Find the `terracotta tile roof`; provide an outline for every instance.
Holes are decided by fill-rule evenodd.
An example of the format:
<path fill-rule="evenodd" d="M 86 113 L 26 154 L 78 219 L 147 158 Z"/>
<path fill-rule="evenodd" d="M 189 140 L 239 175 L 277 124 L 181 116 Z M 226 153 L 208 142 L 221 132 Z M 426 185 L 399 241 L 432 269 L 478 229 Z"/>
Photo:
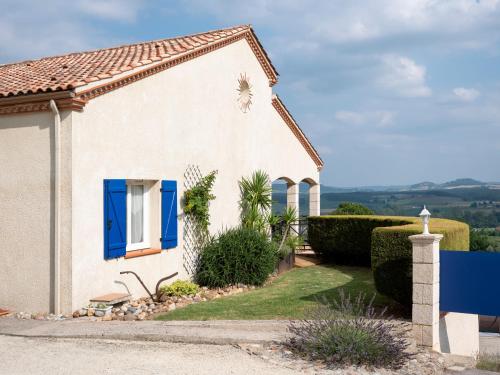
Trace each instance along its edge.
<path fill-rule="evenodd" d="M 259 61 L 268 75 L 272 85 L 277 81 L 277 73 L 249 25 L 240 26 L 186 36 L 153 41 L 91 51 L 75 53 L 10 64 L 0 65 L 0 98 L 14 96 L 70 90 L 93 82 L 112 77 L 135 68 L 151 65 L 174 59 L 181 55 L 203 49 L 220 44 L 226 40 L 230 39 L 234 41 L 244 38 L 251 38 L 253 42 L 252 49 L 260 56 Z"/>

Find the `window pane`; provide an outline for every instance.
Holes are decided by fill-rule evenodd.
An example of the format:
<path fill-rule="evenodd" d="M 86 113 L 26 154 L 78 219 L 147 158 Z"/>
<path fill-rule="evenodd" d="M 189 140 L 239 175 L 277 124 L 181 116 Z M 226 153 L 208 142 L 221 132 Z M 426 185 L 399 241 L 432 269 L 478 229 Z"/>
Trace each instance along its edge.
<path fill-rule="evenodd" d="M 144 225 L 144 185 L 131 185 L 131 243 L 139 243 L 144 241 L 144 231 L 143 233 Z"/>

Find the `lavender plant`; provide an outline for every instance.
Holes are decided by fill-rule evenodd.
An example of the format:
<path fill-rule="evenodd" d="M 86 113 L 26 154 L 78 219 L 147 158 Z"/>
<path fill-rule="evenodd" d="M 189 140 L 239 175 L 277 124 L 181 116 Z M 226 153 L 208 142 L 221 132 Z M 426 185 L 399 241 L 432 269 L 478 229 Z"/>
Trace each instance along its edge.
<path fill-rule="evenodd" d="M 293 336 L 285 343 L 294 353 L 312 360 L 321 360 L 331 367 L 353 365 L 362 365 L 370 367 L 380 367 L 396 369 L 401 368 L 412 356 L 407 350 L 409 344 L 403 335 L 395 335 L 392 330 L 391 318 L 384 318 L 385 309 L 377 313 L 373 305 L 373 297 L 367 304 L 365 294 L 359 294 L 355 299 L 340 290 L 339 298 L 329 301 L 325 298 L 307 314 L 307 319 L 290 323 L 289 330 Z"/>

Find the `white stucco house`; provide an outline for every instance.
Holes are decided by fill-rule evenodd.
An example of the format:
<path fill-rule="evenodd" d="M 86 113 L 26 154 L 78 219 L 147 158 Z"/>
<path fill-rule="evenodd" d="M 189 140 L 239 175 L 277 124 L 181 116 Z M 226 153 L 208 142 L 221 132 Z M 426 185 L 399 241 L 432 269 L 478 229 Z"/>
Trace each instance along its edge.
<path fill-rule="evenodd" d="M 194 35 L 0 65 L 0 265 L 0 306 L 19 311 L 68 313 L 87 304 L 90 298 L 110 292 L 128 292 L 137 297 L 146 294 L 133 275 L 120 275 L 121 271 L 130 270 L 139 274 L 151 290 L 159 278 L 175 272 L 183 279 L 190 277 L 186 268 L 184 220 L 180 201 L 190 174 L 197 168 L 204 173 L 218 169 L 214 192 L 217 197 L 211 204 L 211 232 L 239 224 L 239 180 L 258 169 L 267 170 L 272 180 L 285 179 L 288 184 L 288 205 L 298 205 L 298 184 L 305 180 L 310 186 L 310 212 L 319 215 L 319 175 L 323 162 L 282 102 L 272 91 L 279 76 L 250 26 L 239 26 Z"/>

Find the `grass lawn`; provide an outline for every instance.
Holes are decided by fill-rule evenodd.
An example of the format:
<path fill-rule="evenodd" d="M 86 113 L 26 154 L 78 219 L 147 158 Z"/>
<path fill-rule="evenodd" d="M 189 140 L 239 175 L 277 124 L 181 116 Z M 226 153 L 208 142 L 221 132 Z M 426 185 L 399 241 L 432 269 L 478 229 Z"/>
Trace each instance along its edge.
<path fill-rule="evenodd" d="M 477 369 L 489 371 L 494 372 L 500 372 L 500 356 L 491 354 L 480 354 L 478 358 L 477 364 L 476 367 Z"/>
<path fill-rule="evenodd" d="M 280 276 L 271 284 L 262 288 L 223 298 L 195 304 L 161 315 L 156 319 L 163 320 L 212 320 L 267 319 L 295 319 L 304 317 L 304 312 L 315 304 L 318 298 L 332 298 L 337 296 L 340 289 L 344 289 L 345 293 L 349 293 L 353 296 L 357 296 L 360 292 L 364 292 L 369 300 L 375 293 L 375 289 L 370 268 L 339 266 L 330 266 L 318 265 L 310 267 L 294 269 Z M 393 305 L 392 301 L 385 296 L 377 295 L 374 305 Z"/>

